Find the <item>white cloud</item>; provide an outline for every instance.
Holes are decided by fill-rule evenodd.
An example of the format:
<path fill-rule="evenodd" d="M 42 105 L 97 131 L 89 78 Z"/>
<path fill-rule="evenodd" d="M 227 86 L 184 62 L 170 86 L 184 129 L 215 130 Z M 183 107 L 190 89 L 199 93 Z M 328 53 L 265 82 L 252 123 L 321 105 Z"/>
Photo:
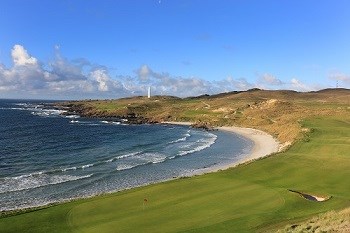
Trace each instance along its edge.
<path fill-rule="evenodd" d="M 108 76 L 104 70 L 96 70 L 92 72 L 91 75 L 99 84 L 98 89 L 100 91 L 101 91 L 105 92 L 109 90 L 107 82 L 109 81 L 109 77 Z"/>
<path fill-rule="evenodd" d="M 55 45 L 56 55 L 52 62 L 48 64 L 47 69 L 43 68 L 35 57 L 30 56 L 23 46 L 19 45 L 15 45 L 12 50 L 11 53 L 14 66 L 7 69 L 4 65 L 0 64 L 0 92 L 17 92 L 26 93 L 26 97 L 32 97 L 32 95 L 39 95 L 39 97 L 52 96 L 57 96 L 54 98 L 70 98 L 71 95 L 75 98 L 90 98 L 88 97 L 103 98 L 120 97 L 127 94 L 123 86 L 118 81 L 111 78 L 106 68 L 91 65 L 89 62 L 83 59 L 79 59 L 73 62 L 62 57 L 59 52 L 59 47 Z M 87 72 L 83 69 L 87 67 Z"/>
<path fill-rule="evenodd" d="M 281 80 L 277 78 L 273 75 L 266 73 L 262 75 L 260 75 L 259 82 L 263 84 L 271 85 L 276 86 L 280 86 L 284 84 Z"/>
<path fill-rule="evenodd" d="M 120 82 L 116 80 L 111 78 L 106 69 L 96 69 L 91 72 L 89 76 L 91 77 L 89 78 L 98 83 L 98 91 L 105 92 L 111 91 L 117 93 L 122 91 L 124 94 L 125 92 L 123 85 Z"/>
<path fill-rule="evenodd" d="M 51 77 L 54 80 L 82 80 L 86 79 L 85 74 L 84 76 L 82 68 L 79 64 L 77 65 L 71 62 L 66 59 L 61 57 L 61 55 L 57 52 L 56 51 L 56 56 L 54 60 L 49 65 L 50 69 Z"/>
<path fill-rule="evenodd" d="M 35 58 L 30 56 L 24 48 L 23 46 L 19 45 L 15 45 L 13 48 L 11 53 L 13 61 L 15 66 L 18 65 L 37 65 L 37 59 Z"/>
<path fill-rule="evenodd" d="M 46 66 L 36 58 L 30 55 L 24 47 L 20 45 L 15 45 L 11 52 L 13 62 L 13 66 L 8 68 L 0 63 L 0 94 L 12 96 L 22 92 L 24 98 L 44 98 L 48 97 L 53 98 L 115 98 L 136 95 L 146 95 L 148 87 L 152 86 L 152 93 L 164 95 L 173 95 L 181 97 L 194 96 L 205 94 L 213 94 L 238 90 L 245 90 L 257 87 L 263 88 L 280 87 L 284 87 L 300 91 L 308 91 L 314 89 L 309 86 L 298 79 L 294 78 L 289 82 L 283 82 L 274 75 L 266 73 L 259 76 L 256 82 L 251 82 L 244 78 L 234 78 L 230 76 L 225 79 L 214 81 L 209 81 L 196 77 L 188 77 L 174 76 L 165 72 L 158 72 L 153 70 L 146 64 L 136 69 L 134 75 L 128 76 L 116 76 L 112 78 L 108 68 L 103 66 L 93 64 L 87 60 L 82 58 L 73 60 L 69 60 L 60 55 L 59 46 L 55 46 L 55 57 Z M 337 72 L 330 74 L 330 79 L 338 80 L 349 83 L 350 76 Z"/>
<path fill-rule="evenodd" d="M 312 88 L 307 85 L 303 83 L 299 80 L 295 78 L 292 78 L 291 81 L 291 88 L 298 91 L 310 91 L 314 89 Z"/>
<path fill-rule="evenodd" d="M 240 78 L 236 79 L 231 76 L 230 76 L 225 79 L 220 81 L 215 82 L 216 86 L 216 89 L 220 92 L 227 92 L 235 90 L 247 90 L 255 87 L 256 85 L 247 81 L 245 78 Z"/>
<path fill-rule="evenodd" d="M 143 65 L 138 69 L 137 68 L 136 72 L 141 81 L 147 81 L 149 77 L 152 72 L 148 66 L 147 65 Z"/>
<path fill-rule="evenodd" d="M 211 88 L 211 83 L 202 79 L 194 77 L 187 78 L 181 77 L 174 77 L 167 73 L 161 73 L 153 71 L 148 65 L 143 65 L 134 72 L 138 75 L 134 78 L 130 77 L 129 76 L 124 85 L 128 90 L 132 90 L 133 93 L 138 93 L 142 94 L 146 92 L 148 86 L 152 86 L 153 93 L 157 94 L 168 95 L 173 95 L 182 97 L 187 96 L 199 95 L 208 93 L 212 93 Z"/>
<path fill-rule="evenodd" d="M 330 79 L 332 80 L 341 81 L 346 83 L 350 83 L 350 75 L 347 75 L 343 73 L 337 71 L 335 72 L 331 72 L 329 76 Z"/>

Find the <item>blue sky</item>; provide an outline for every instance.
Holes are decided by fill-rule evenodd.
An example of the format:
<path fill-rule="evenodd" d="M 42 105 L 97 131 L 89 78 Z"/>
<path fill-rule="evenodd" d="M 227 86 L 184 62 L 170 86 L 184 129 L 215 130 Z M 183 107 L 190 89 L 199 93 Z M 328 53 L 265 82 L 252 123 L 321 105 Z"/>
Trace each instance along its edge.
<path fill-rule="evenodd" d="M 93 98 L 112 98 L 145 94 L 148 86 L 152 86 L 153 93 L 186 96 L 237 90 L 244 90 L 255 87 L 267 89 L 292 89 L 300 91 L 316 90 L 336 86 L 337 79 L 340 87 L 350 88 L 350 2 L 346 0 L 308 0 L 215 0 L 93 0 L 27 1 L 3 0 L 0 4 L 0 98 L 66 98 L 70 99 Z"/>

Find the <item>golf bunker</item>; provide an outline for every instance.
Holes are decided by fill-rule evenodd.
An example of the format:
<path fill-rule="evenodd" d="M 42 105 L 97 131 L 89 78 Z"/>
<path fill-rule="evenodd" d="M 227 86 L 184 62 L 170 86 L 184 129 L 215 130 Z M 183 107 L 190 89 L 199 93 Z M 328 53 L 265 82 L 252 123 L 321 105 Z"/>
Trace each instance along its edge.
<path fill-rule="evenodd" d="M 332 197 L 330 196 L 326 197 L 322 196 L 318 196 L 310 194 L 304 193 L 297 191 L 288 189 L 288 191 L 299 194 L 302 197 L 310 201 L 323 202 L 328 200 Z"/>

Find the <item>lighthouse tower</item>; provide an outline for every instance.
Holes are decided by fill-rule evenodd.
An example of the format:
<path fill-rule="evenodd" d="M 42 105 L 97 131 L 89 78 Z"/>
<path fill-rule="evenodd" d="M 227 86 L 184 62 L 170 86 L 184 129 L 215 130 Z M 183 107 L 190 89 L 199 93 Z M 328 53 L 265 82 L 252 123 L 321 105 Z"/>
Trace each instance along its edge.
<path fill-rule="evenodd" d="M 149 85 L 148 92 L 148 98 L 151 98 L 151 87 Z"/>

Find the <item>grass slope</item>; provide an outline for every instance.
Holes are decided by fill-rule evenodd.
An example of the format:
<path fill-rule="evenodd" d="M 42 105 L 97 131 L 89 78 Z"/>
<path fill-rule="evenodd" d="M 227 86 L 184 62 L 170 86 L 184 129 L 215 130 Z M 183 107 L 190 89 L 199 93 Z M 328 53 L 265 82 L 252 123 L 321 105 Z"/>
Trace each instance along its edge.
<path fill-rule="evenodd" d="M 308 221 L 290 225 L 278 231 L 278 233 L 288 233 L 301 232 L 305 233 L 322 232 L 329 232 L 346 233 L 350 232 L 350 208 L 348 208 L 338 212 L 332 211 L 318 215 L 309 220 Z"/>
<path fill-rule="evenodd" d="M 338 116 L 350 111 L 350 89 L 328 89 L 317 92 L 299 92 L 284 90 L 265 90 L 253 89 L 248 91 L 224 93 L 210 96 L 206 95 L 202 96 L 185 98 L 184 99 L 166 96 L 154 96 L 149 99 L 146 97 L 136 97 L 113 100 L 104 100 L 76 101 L 63 104 L 65 106 L 69 106 L 80 115 L 91 117 L 114 117 L 118 116 L 124 118 L 130 114 L 147 119 L 152 122 L 175 121 L 205 122 L 215 126 L 227 126 L 232 125 L 237 126 L 257 128 L 267 132 L 276 137 L 281 142 L 292 142 L 298 138 L 301 129 L 298 122 L 303 119 L 314 116 Z"/>
<path fill-rule="evenodd" d="M 350 118 L 346 117 L 342 119 L 329 117 L 313 119 L 303 122 L 304 126 L 312 129 L 305 139 L 296 143 L 286 152 L 231 169 L 225 171 L 188 178 L 180 179 L 84 200 L 80 200 L 14 216 L 0 218 L 0 232 L 235 232 L 270 231 L 294 222 L 306 219 L 313 215 L 331 210 L 344 208 L 350 206 L 350 184 L 348 180 L 350 176 Z M 330 200 L 322 203 L 311 202 L 301 198 L 296 194 L 288 192 L 287 188 L 314 194 L 333 196 Z M 143 204 L 146 197 L 148 202 Z"/>

